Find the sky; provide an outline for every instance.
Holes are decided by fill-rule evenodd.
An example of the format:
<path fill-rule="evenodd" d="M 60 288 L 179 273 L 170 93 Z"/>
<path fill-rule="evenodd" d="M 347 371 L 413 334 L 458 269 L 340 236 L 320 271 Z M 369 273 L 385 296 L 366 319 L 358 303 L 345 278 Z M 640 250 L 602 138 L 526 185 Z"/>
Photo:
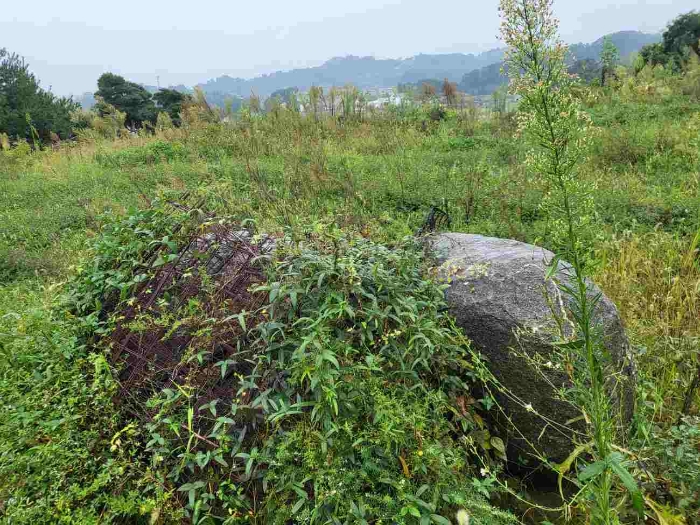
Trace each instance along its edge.
<path fill-rule="evenodd" d="M 268 0 L 255 2 L 250 0 L 121 0 L 117 2 L 94 0 L 38 0 L 26 1 L 0 0 L 0 46 L 25 56 L 44 87 L 60 95 L 79 94 L 96 89 L 96 80 L 103 72 L 112 71 L 140 83 L 165 86 L 178 84 L 193 85 L 224 74 L 247 78 L 274 71 L 318 65 L 335 56 L 355 55 L 382 58 L 408 57 L 420 53 L 477 52 L 499 46 L 497 0 L 444 0 L 440 2 L 421 0 Z M 592 42 L 604 34 L 622 30 L 660 31 L 671 18 L 697 7 L 697 0 L 555 0 L 555 12 L 561 20 L 560 32 L 566 42 Z"/>

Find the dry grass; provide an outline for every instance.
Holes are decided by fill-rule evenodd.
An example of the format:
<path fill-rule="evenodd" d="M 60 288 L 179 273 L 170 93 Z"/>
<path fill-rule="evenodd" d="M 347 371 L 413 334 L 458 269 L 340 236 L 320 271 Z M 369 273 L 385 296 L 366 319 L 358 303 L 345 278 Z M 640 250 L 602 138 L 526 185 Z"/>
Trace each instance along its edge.
<path fill-rule="evenodd" d="M 604 244 L 600 251 L 602 264 L 598 279 L 604 290 L 616 303 L 633 340 L 640 348 L 639 361 L 647 377 L 654 380 L 656 393 L 664 402 L 657 405 L 656 417 L 660 419 L 673 418 L 682 406 L 687 389 L 696 374 L 700 350 L 700 265 L 698 245 L 700 241 L 700 230 L 691 241 L 658 230 L 644 235 L 617 237 Z"/>

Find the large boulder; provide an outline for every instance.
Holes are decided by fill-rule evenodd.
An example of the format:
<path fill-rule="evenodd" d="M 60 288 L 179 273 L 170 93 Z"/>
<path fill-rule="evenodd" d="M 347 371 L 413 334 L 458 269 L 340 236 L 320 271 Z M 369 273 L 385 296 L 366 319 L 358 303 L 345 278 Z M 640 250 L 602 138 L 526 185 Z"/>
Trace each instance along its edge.
<path fill-rule="evenodd" d="M 439 263 L 438 276 L 450 284 L 446 293 L 448 303 L 457 323 L 486 359 L 488 367 L 507 392 L 498 392 L 497 400 L 504 412 L 495 418 L 508 437 L 509 459 L 515 460 L 518 456 L 527 457 L 534 452 L 531 443 L 551 461 L 560 462 L 568 457 L 573 448 L 577 433 L 584 430 L 582 414 L 572 405 L 558 399 L 555 389 L 568 384 L 568 375 L 555 364 L 553 343 L 561 332 L 571 335 L 570 302 L 551 279 L 546 279 L 548 264 L 555 254 L 542 248 L 516 241 L 464 234 L 448 233 L 431 237 L 430 246 Z M 602 331 L 604 345 L 611 355 L 616 374 L 608 384 L 620 425 L 629 422 L 634 411 L 634 367 L 627 338 L 615 305 L 603 295 L 595 311 L 595 323 Z M 566 265 L 555 278 L 568 283 Z M 589 283 L 589 294 L 597 294 L 599 290 L 593 283 Z M 533 360 L 541 364 L 534 367 Z"/>

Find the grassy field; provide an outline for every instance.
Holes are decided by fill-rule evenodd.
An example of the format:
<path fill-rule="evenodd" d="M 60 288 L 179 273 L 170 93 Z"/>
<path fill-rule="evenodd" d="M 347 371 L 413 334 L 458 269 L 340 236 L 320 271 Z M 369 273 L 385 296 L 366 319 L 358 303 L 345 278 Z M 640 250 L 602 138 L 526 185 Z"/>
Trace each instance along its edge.
<path fill-rule="evenodd" d="M 106 218 L 147 206 L 160 195 L 177 200 L 185 191 L 206 203 L 208 211 L 239 220 L 254 218 L 259 231 L 308 233 L 332 224 L 344 232 L 392 246 L 419 230 L 433 206 L 448 212 L 452 230 L 516 239 L 548 246 L 550 225 L 539 204 L 548 187 L 523 168 L 527 148 L 518 134 L 513 114 L 448 111 L 444 119 L 431 120 L 430 108 L 399 108 L 358 119 L 315 119 L 282 109 L 266 115 L 243 114 L 233 122 L 222 124 L 192 118 L 181 128 L 114 140 L 88 134 L 56 151 L 0 153 L 0 485 L 0 519 L 12 523 L 153 521 L 179 509 L 172 490 L 164 487 L 140 442 L 140 432 L 127 424 L 110 399 L 116 388 L 104 359 L 89 352 L 71 318 L 58 306 L 68 280 L 90 264 L 86 243 L 97 235 Z M 698 520 L 698 432 L 677 425 L 684 402 L 697 417 L 700 391 L 687 403 L 686 393 L 697 372 L 700 327 L 700 263 L 697 255 L 700 211 L 700 100 L 684 93 L 669 80 L 623 81 L 616 89 L 586 91 L 582 96 L 595 126 L 581 176 L 594 183 L 595 216 L 591 229 L 584 233 L 596 252 L 598 282 L 619 307 L 640 362 L 639 404 L 632 447 L 666 491 L 648 488 L 648 496 L 673 515 Z"/>

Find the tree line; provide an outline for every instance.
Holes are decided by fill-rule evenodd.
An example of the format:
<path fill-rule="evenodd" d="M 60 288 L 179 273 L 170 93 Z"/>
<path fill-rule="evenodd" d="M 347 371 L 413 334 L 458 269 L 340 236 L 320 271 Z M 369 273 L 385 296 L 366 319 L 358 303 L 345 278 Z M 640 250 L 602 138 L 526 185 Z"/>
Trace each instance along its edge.
<path fill-rule="evenodd" d="M 118 75 L 111 73 L 104 73 L 98 80 L 98 90 L 95 94 L 98 101 L 95 107 L 96 111 L 101 114 L 106 113 L 108 109 L 104 106 L 109 105 L 126 114 L 126 125 L 133 129 L 142 127 L 146 123 L 155 123 L 159 112 L 167 113 L 176 125 L 180 125 L 180 114 L 184 104 L 192 100 L 190 95 L 173 89 L 161 88 L 154 95 L 139 84 L 129 81 Z"/>
<path fill-rule="evenodd" d="M 679 16 L 670 23 L 665 31 L 661 42 L 644 46 L 640 52 L 640 56 L 644 64 L 648 64 L 653 66 L 660 65 L 680 70 L 689 60 L 691 53 L 700 59 L 700 12 L 693 11 Z"/>
<path fill-rule="evenodd" d="M 24 140 L 36 146 L 70 138 L 80 125 L 74 115 L 81 109 L 80 104 L 69 97 L 59 97 L 42 87 L 23 57 L 0 47 L 0 132 L 13 142 Z M 179 125 L 183 105 L 192 100 L 191 95 L 172 89 L 160 89 L 154 95 L 142 86 L 113 73 L 104 73 L 98 80 L 98 90 L 95 94 L 98 100 L 93 110 L 103 117 L 116 109 L 126 114 L 125 124 L 132 129 L 155 123 L 160 112 L 166 113 L 175 125 Z"/>

